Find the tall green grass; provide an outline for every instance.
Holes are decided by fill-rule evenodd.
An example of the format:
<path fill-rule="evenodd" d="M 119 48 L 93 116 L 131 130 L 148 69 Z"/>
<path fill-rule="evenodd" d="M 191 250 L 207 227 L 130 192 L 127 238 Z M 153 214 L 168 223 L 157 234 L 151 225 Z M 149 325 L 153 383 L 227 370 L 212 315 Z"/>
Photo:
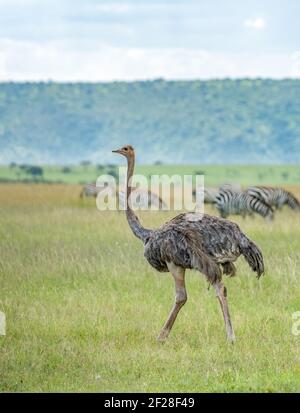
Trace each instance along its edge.
<path fill-rule="evenodd" d="M 237 340 L 234 345 L 227 344 L 220 308 L 212 288 L 208 292 L 206 283 L 202 274 L 192 271 L 187 272 L 188 301 L 179 315 L 168 341 L 164 344 L 156 343 L 156 337 L 172 306 L 174 295 L 172 277 L 168 274 L 159 274 L 149 266 L 143 257 L 143 246 L 131 233 L 122 212 L 98 212 L 92 199 L 80 204 L 77 187 L 48 186 L 0 185 L 0 241 L 1 245 L 0 280 L 1 289 L 0 310 L 6 313 L 8 334 L 0 337 L 0 391 L 79 391 L 160 392 L 164 391 L 245 392 L 300 392 L 300 338 L 292 335 L 292 313 L 300 310 L 299 272 L 300 264 L 300 216 L 287 210 L 278 214 L 274 223 L 269 224 L 258 218 L 237 221 L 245 232 L 260 245 L 264 254 L 267 274 L 258 281 L 242 259 L 237 262 L 238 277 L 225 280 L 228 290 L 228 298 Z M 140 218 L 147 228 L 158 226 L 175 214 L 167 212 L 144 212 Z"/>

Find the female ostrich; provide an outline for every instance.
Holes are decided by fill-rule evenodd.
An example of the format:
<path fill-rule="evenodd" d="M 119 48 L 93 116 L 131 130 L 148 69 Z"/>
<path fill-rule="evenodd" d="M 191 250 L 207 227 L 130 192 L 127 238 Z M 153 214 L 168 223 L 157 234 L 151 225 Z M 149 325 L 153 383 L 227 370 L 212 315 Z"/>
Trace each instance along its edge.
<path fill-rule="evenodd" d="M 144 243 L 144 255 L 150 264 L 157 270 L 161 272 L 171 272 L 175 282 L 175 303 L 167 320 L 158 337 L 158 341 L 164 341 L 168 336 L 180 310 L 187 300 L 187 295 L 185 285 L 185 269 L 197 269 L 206 276 L 208 282 L 214 286 L 223 314 L 228 340 L 233 342 L 234 334 L 229 313 L 226 289 L 222 282 L 222 274 L 220 269 L 222 265 L 224 275 L 235 276 L 235 267 L 233 262 L 242 254 L 250 266 L 257 274 L 258 279 L 264 272 L 263 256 L 259 249 L 240 229 L 238 225 L 227 220 L 205 214 L 193 213 L 184 213 L 177 216 L 159 228 L 152 230 L 143 227 L 130 206 L 131 182 L 134 170 L 135 156 L 133 147 L 128 145 L 112 152 L 120 154 L 126 157 L 128 166 L 127 177 L 126 217 L 133 234 Z"/>

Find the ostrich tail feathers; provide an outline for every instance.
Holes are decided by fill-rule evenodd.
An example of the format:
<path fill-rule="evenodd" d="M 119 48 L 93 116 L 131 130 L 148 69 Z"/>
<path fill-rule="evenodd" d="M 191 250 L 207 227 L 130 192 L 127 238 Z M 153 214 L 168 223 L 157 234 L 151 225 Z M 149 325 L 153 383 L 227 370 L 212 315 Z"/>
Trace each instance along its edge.
<path fill-rule="evenodd" d="M 261 278 L 259 277 L 264 274 L 265 269 L 264 268 L 264 262 L 262 253 L 255 243 L 250 240 L 245 236 L 241 250 L 242 253 L 247 262 L 252 269 L 253 271 L 257 273 L 257 278 Z"/>

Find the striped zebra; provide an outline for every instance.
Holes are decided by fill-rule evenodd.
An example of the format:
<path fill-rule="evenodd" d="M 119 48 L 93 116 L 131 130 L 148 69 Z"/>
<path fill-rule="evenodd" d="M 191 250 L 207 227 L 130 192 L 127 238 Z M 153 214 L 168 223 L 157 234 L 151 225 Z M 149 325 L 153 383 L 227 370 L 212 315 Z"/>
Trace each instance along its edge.
<path fill-rule="evenodd" d="M 207 204 L 216 204 L 217 199 L 216 199 L 220 191 L 224 189 L 224 190 L 228 189 L 234 192 L 241 192 L 241 186 L 238 184 L 230 184 L 224 183 L 226 184 L 222 184 L 219 188 L 213 187 L 209 187 L 205 186 L 204 189 L 202 187 L 196 188 L 193 191 L 193 196 L 195 197 L 197 193 L 201 193 L 204 192 L 204 203 Z"/>
<path fill-rule="evenodd" d="M 218 195 L 219 191 L 217 188 L 211 187 L 204 187 L 204 189 L 201 187 L 197 188 L 196 187 L 193 191 L 193 194 L 194 198 L 197 194 L 204 192 L 204 203 L 207 204 L 215 204 L 217 195 Z"/>
<path fill-rule="evenodd" d="M 247 193 L 254 197 L 267 203 L 276 209 L 281 209 L 285 205 L 294 210 L 300 211 L 300 204 L 297 198 L 291 193 L 282 188 L 277 188 L 258 186 L 252 186 L 247 189 Z"/>
<path fill-rule="evenodd" d="M 244 217 L 248 215 L 252 216 L 255 212 L 265 218 L 272 221 L 274 212 L 271 206 L 259 199 L 252 196 L 246 192 L 235 192 L 229 189 L 221 189 L 216 199 L 216 207 L 220 213 L 221 217 L 226 218 L 230 215 L 240 215 Z"/>

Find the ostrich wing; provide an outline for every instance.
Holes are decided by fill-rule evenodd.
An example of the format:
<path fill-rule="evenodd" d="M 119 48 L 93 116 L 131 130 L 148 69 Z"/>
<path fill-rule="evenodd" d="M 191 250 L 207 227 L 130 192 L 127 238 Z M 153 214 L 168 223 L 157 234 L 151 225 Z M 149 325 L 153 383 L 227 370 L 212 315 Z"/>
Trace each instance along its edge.
<path fill-rule="evenodd" d="M 172 262 L 179 267 L 187 269 L 196 269 L 205 275 L 209 283 L 213 283 L 221 279 L 221 272 L 219 267 L 205 252 L 201 246 L 200 234 L 189 230 L 182 230 L 171 227 L 170 228 L 166 227 L 156 231 L 153 231 L 149 238 L 146 242 L 144 255 L 150 264 L 159 271 L 167 271 L 167 263 Z"/>

